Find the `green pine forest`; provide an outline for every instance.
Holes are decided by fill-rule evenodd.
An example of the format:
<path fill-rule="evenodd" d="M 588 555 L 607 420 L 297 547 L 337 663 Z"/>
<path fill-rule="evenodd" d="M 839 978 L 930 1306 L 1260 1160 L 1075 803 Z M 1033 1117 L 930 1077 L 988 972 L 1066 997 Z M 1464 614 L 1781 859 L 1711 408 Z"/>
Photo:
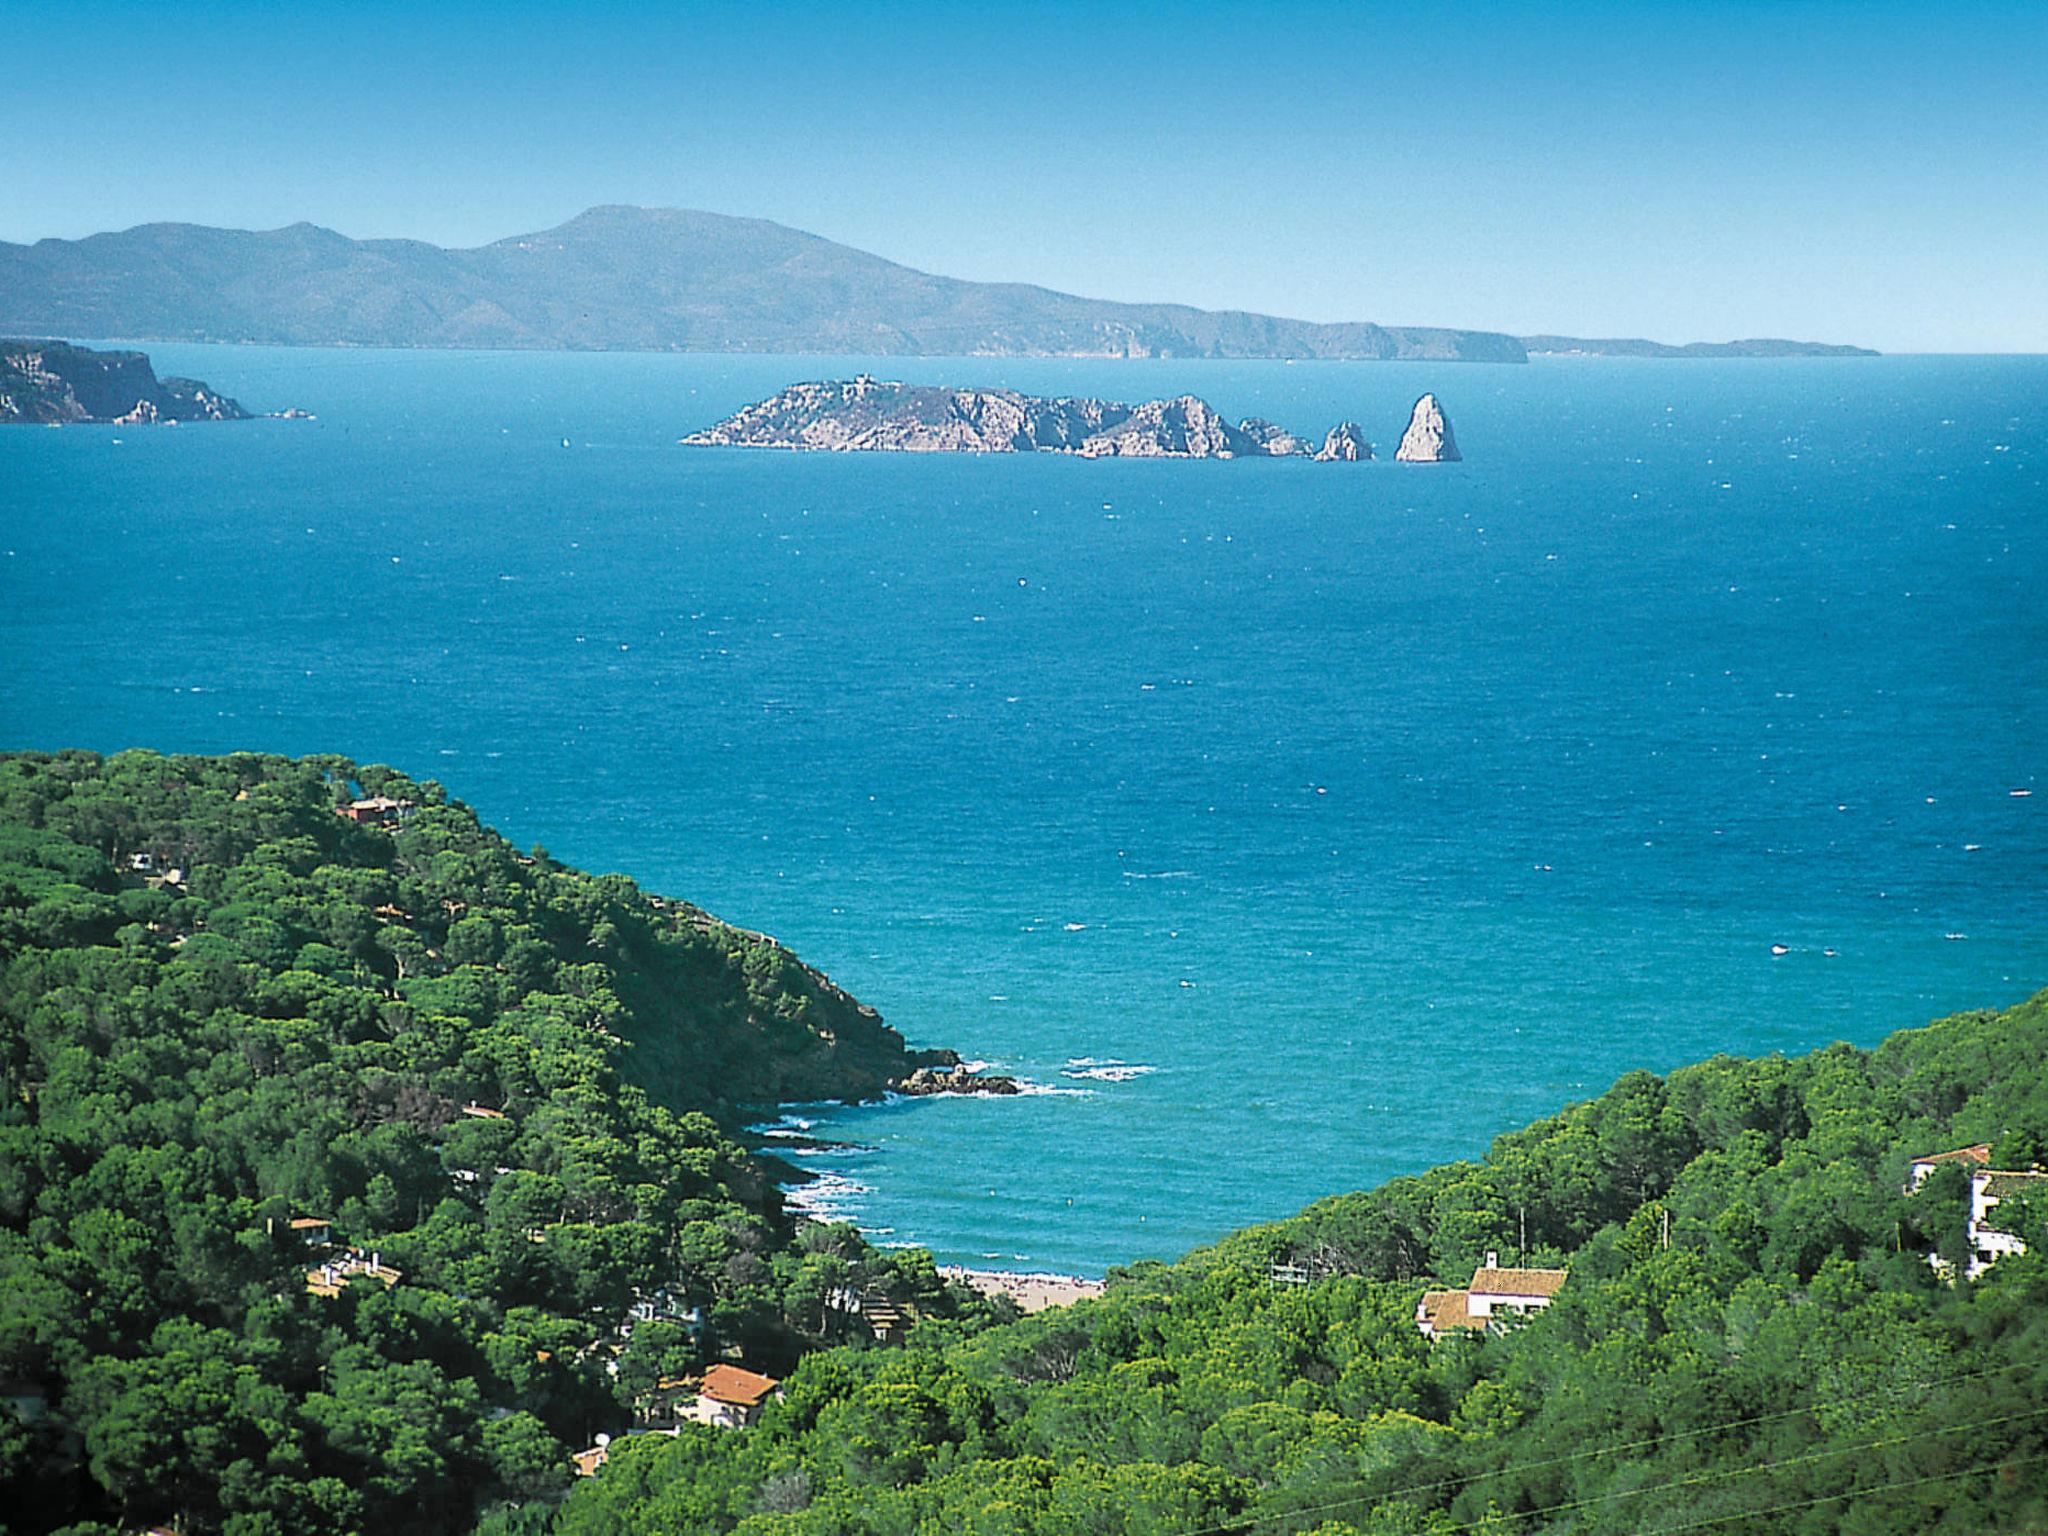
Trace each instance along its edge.
<path fill-rule="evenodd" d="M 129 754 L 0 757 L 0 1001 L 7 1091 L 0 1145 L 0 1517 L 8 1532 L 485 1533 L 745 1532 L 745 1536 L 1135 1536 L 2048 1531 L 2048 1209 L 2014 1196 L 2000 1223 L 2041 1239 L 1973 1283 L 1947 1284 L 1925 1256 L 1963 1260 L 1968 1176 L 1952 1166 L 1905 1195 L 1910 1157 L 1984 1140 L 2003 1169 L 2048 1162 L 2048 994 L 1853 1047 L 1628 1075 L 1602 1096 L 1496 1140 L 1484 1157 L 1334 1198 L 1171 1263 L 1116 1270 L 1104 1298 L 1026 1319 L 941 1281 L 926 1254 L 883 1253 L 783 1210 L 776 1167 L 743 1134 L 751 1108 L 780 1098 L 876 1092 L 921 1059 L 876 1017 L 768 939 L 505 842 L 436 784 L 337 758 Z M 630 1405 L 653 1381 L 721 1358 L 787 1377 L 759 1426 L 622 1437 L 596 1478 L 571 1479 L 568 1453 L 630 1423 Z M 1486 1250 L 1571 1274 L 1552 1308 L 1501 1333 L 1424 1341 L 1413 1316 L 1425 1288 L 1462 1285 Z M 312 1215 L 400 1273 L 311 1294 L 296 1219 Z M 852 1340 L 824 1302 L 842 1284 L 880 1291 L 918 1320 L 904 1348 Z M 379 794 L 411 803 L 392 826 L 358 825 L 334 809 Z M 634 1301 L 660 1293 L 690 1316 L 616 1331 Z M 1275 1284 L 1276 1263 L 1307 1269 L 1312 1284 Z"/>

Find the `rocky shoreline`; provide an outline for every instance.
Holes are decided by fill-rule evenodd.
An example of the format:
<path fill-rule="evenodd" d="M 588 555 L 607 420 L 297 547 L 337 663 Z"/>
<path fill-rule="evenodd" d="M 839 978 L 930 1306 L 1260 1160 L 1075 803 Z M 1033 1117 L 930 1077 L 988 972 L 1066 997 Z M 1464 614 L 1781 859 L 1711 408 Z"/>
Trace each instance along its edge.
<path fill-rule="evenodd" d="M 0 424 L 90 424 L 139 425 L 193 421 L 236 421 L 250 419 L 251 413 L 201 381 L 174 376 L 157 377 L 147 355 L 138 351 L 100 351 L 50 339 L 0 339 Z"/>

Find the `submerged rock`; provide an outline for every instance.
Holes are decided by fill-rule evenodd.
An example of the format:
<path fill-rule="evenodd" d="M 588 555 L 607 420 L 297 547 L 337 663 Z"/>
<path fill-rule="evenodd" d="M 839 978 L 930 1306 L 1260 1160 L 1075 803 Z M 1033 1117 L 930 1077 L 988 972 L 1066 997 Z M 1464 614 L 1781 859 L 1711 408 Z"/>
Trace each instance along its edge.
<path fill-rule="evenodd" d="M 1332 428 L 1314 457 L 1318 462 L 1351 462 L 1368 461 L 1373 458 L 1373 444 L 1364 437 L 1362 429 L 1357 422 L 1345 421 Z"/>
<path fill-rule="evenodd" d="M 1451 425 L 1434 393 L 1424 393 L 1413 406 L 1410 421 L 1395 455 L 1397 461 L 1415 463 L 1461 461 Z"/>

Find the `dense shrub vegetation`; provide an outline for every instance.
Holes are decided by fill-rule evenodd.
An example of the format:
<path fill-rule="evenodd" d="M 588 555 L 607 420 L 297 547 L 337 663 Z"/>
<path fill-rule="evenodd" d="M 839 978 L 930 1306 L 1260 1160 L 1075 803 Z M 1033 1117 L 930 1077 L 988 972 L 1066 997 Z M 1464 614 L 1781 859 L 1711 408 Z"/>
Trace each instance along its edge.
<path fill-rule="evenodd" d="M 732 1139 L 742 1101 L 795 1093 L 865 1093 L 905 1068 L 900 1038 L 772 942 L 643 894 L 626 878 L 584 876 L 514 850 L 435 786 L 334 758 L 168 758 L 140 752 L 0 758 L 0 1364 L 1 1518 L 11 1530 L 134 1528 L 175 1519 L 190 1533 L 463 1530 L 483 1507 L 558 1491 L 568 1480 L 567 1447 L 620 1424 L 635 1389 L 720 1356 L 780 1371 L 823 1334 L 828 1287 L 863 1283 L 943 1317 L 965 1304 L 920 1257 L 878 1255 L 850 1232 L 788 1221 L 768 1167 Z M 330 1218 L 337 1245 L 359 1246 L 403 1279 L 352 1278 L 331 1298 L 308 1293 L 302 1217 Z M 346 820 L 336 806 L 372 794 L 412 803 L 385 827 Z M 617 1336 L 635 1298 L 663 1294 L 670 1317 Z"/>
<path fill-rule="evenodd" d="M 1986 1140 L 2002 1168 L 2048 1158 L 2048 997 L 1899 1034 L 1881 1046 L 1628 1075 L 1604 1096 L 1498 1140 L 1485 1158 L 1335 1198 L 1167 1265 L 1121 1270 L 1101 1301 L 1007 1321 L 940 1283 L 926 1255 L 878 1255 L 849 1231 L 789 1221 L 765 1163 L 734 1139 L 746 1100 L 877 1087 L 911 1060 L 879 1020 L 765 939 L 507 845 L 434 785 L 335 759 L 128 755 L 0 758 L 0 1377 L 0 1517 L 7 1529 L 101 1534 L 175 1520 L 191 1534 L 483 1530 L 505 1536 L 704 1531 L 761 1536 L 1158 1536 L 1673 1532 L 2048 1531 L 2048 1212 L 2016 1196 L 2000 1221 L 2036 1241 L 1973 1284 L 1945 1284 L 1925 1255 L 1962 1259 L 1968 1178 L 1952 1166 L 1905 1195 L 1910 1156 Z M 633 1394 L 659 1377 L 734 1356 L 790 1377 L 755 1429 L 632 1436 L 565 1499 L 567 1448 L 625 1424 Z M 1485 1249 L 1571 1272 L 1555 1306 L 1510 1331 L 1425 1342 L 1412 1321 L 1424 1287 L 1462 1284 Z M 828 1323 L 830 1288 L 874 1287 L 922 1317 L 906 1348 L 851 1347 Z M 308 1291 L 309 1251 L 290 1221 L 314 1215 L 402 1276 Z M 370 794 L 411 803 L 387 825 L 353 823 L 335 808 Z M 618 1335 L 628 1306 L 663 1292 L 677 1316 Z"/>
<path fill-rule="evenodd" d="M 1715 1060 L 1661 1078 L 1632 1073 L 1602 1097 L 1496 1141 L 1488 1157 L 1323 1202 L 1292 1220 L 1243 1232 L 1176 1264 L 1123 1271 L 1103 1300 L 993 1329 L 926 1327 L 905 1351 L 818 1353 L 798 1368 L 785 1401 L 748 1435 L 635 1439 L 561 1510 L 558 1534 L 734 1530 L 753 1536 L 1279 1533 L 1745 1532 L 1968 1533 L 2048 1530 L 2048 1212 L 2012 1212 L 2037 1243 L 1972 1285 L 1942 1284 L 1924 1253 L 1960 1254 L 1967 1180 L 1954 1168 L 1904 1196 L 1909 1157 L 1984 1139 L 2000 1166 L 2027 1166 L 2048 1145 L 2048 993 L 2004 1014 L 1972 1014 L 1895 1036 L 1871 1053 L 1838 1045 L 1799 1059 Z M 1425 1342 L 1412 1317 L 1426 1283 L 1463 1285 L 1487 1248 L 1571 1272 L 1556 1305 L 1508 1333 Z M 1276 1260 L 1323 1275 L 1304 1287 L 1272 1283 Z"/>

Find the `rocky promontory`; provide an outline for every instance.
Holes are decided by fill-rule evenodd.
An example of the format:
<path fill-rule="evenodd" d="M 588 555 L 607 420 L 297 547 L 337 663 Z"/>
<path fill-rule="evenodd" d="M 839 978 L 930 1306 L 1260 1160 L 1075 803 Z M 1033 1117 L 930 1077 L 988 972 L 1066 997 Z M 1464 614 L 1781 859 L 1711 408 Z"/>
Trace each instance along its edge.
<path fill-rule="evenodd" d="M 157 377 L 146 354 L 134 351 L 98 351 L 55 340 L 0 340 L 0 424 L 98 423 L 128 425 L 164 422 L 245 420 L 250 416 L 237 402 L 217 393 L 200 381 L 175 376 Z"/>
<path fill-rule="evenodd" d="M 1395 457 L 1398 462 L 1425 463 L 1461 461 L 1461 457 L 1448 419 L 1434 393 L 1425 393 L 1416 401 Z"/>
<path fill-rule="evenodd" d="M 1129 404 L 1092 398 L 1032 396 L 1008 389 L 955 389 L 860 378 L 796 384 L 680 441 L 688 445 L 766 447 L 796 450 L 995 453 L 1054 452 L 1087 457 L 1199 458 L 1302 457 L 1328 462 L 1370 460 L 1373 448 L 1355 422 L 1332 428 L 1321 447 L 1270 421 L 1251 417 L 1233 423 L 1205 401 L 1193 395 Z"/>

